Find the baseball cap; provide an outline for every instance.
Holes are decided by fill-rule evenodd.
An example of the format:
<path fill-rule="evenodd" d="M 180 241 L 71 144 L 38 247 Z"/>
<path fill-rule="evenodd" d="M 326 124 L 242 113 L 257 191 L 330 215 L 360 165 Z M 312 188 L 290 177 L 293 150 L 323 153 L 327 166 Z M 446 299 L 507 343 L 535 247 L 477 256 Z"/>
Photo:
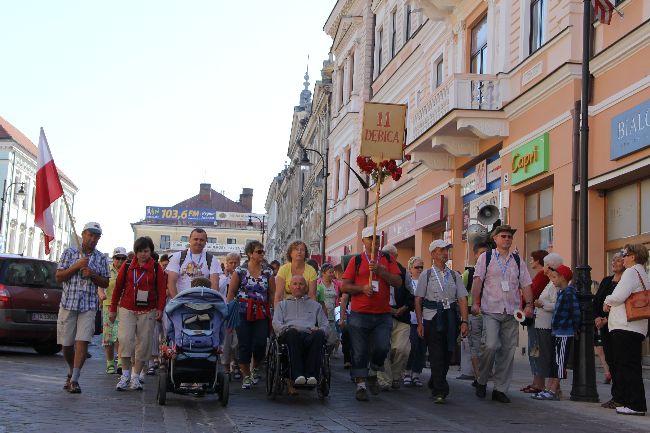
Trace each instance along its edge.
<path fill-rule="evenodd" d="M 429 247 L 429 252 L 431 252 L 435 249 L 437 248 L 441 248 L 446 249 L 444 248 L 449 248 L 453 245 L 443 240 L 435 240 L 433 241 L 432 241 Z"/>
<path fill-rule="evenodd" d="M 113 252 L 113 253 L 112 257 L 119 256 L 127 256 L 127 252 L 125 248 L 123 247 L 116 247 Z"/>
<path fill-rule="evenodd" d="M 373 233 L 373 227 L 365 227 L 362 231 L 361 235 L 362 237 L 363 238 L 372 237 Z"/>
<path fill-rule="evenodd" d="M 554 269 L 558 274 L 562 275 L 564 279 L 568 282 L 572 279 L 573 275 L 571 269 L 565 265 L 561 265 Z"/>
<path fill-rule="evenodd" d="M 95 234 L 99 234 L 100 235 L 102 234 L 102 230 L 100 224 L 96 222 L 90 222 L 86 223 L 82 231 L 82 232 L 87 230 Z"/>

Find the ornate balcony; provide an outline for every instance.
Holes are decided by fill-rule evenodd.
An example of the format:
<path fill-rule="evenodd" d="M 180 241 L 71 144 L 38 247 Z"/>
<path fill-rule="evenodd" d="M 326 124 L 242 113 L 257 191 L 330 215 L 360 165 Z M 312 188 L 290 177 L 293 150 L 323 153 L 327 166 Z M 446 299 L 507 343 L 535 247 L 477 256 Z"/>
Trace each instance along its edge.
<path fill-rule="evenodd" d="M 417 2 L 424 12 L 427 17 L 433 21 L 441 21 L 447 19 L 453 12 L 456 7 L 461 1 L 456 0 L 417 0 Z"/>
<path fill-rule="evenodd" d="M 455 168 L 455 157 L 474 156 L 478 154 L 479 139 L 508 136 L 508 123 L 500 109 L 502 104 L 497 77 L 492 75 L 464 74 L 453 74 L 428 96 L 424 98 L 410 114 L 410 127 L 408 132 L 406 153 L 411 154 L 413 159 L 423 161 L 431 170 L 451 170 Z"/>

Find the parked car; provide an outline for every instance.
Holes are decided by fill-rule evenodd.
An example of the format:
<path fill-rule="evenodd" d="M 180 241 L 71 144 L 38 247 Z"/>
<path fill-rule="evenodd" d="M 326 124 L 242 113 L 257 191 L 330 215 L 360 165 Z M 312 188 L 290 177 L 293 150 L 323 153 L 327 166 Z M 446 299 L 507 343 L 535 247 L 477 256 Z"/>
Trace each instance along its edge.
<path fill-rule="evenodd" d="M 57 264 L 49 261 L 9 254 L 0 254 L 0 345 L 31 345 L 39 354 L 52 355 L 60 351 L 61 347 L 56 343 L 57 320 L 59 305 L 62 293 L 62 287 L 55 279 Z"/>

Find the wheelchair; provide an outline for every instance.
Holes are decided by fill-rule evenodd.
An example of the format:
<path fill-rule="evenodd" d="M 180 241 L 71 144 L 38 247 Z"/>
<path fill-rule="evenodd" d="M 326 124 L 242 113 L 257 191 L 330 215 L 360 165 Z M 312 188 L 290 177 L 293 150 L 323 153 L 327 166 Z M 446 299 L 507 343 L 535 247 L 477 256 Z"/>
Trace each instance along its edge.
<path fill-rule="evenodd" d="M 287 389 L 286 379 L 292 377 L 290 361 L 288 354 L 288 344 L 279 341 L 278 337 L 274 335 L 271 338 L 268 347 L 266 358 L 266 388 L 267 394 L 273 401 L 279 395 L 283 394 Z M 316 389 L 319 398 L 323 399 L 329 395 L 331 381 L 330 358 L 326 343 L 321 348 L 321 363 L 320 374 L 316 385 L 293 385 L 297 389 Z"/>

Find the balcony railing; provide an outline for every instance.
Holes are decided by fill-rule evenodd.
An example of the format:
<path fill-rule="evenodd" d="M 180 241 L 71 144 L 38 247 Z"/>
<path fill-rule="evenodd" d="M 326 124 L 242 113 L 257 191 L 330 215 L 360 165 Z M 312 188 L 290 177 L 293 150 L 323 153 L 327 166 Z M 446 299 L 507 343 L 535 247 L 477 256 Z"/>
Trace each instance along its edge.
<path fill-rule="evenodd" d="M 455 109 L 494 110 L 498 110 L 501 106 L 501 100 L 498 88 L 498 82 L 495 76 L 491 75 L 467 74 L 454 74 L 447 79 L 429 95 L 421 101 L 418 108 L 413 110 L 410 118 L 411 126 L 409 132 L 408 143 L 412 143 L 445 115 Z"/>

